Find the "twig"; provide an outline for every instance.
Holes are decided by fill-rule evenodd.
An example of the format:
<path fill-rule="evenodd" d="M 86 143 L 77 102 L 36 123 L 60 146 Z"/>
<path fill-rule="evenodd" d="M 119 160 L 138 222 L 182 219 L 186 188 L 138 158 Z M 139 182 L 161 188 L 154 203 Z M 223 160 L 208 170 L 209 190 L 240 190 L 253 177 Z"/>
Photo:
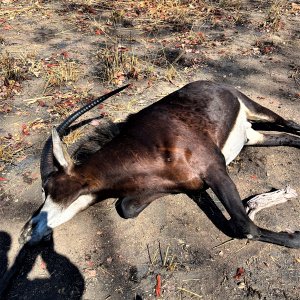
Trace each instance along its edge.
<path fill-rule="evenodd" d="M 163 258 L 162 254 L 160 240 L 159 243 L 159 252 L 162 265 L 163 263 Z"/>
<path fill-rule="evenodd" d="M 187 293 L 191 295 L 195 296 L 199 298 L 203 298 L 204 297 L 200 295 L 184 288 L 176 288 L 179 290 Z"/>
<path fill-rule="evenodd" d="M 115 276 L 104 268 L 100 266 L 98 267 L 105 273 L 111 276 L 112 277 L 113 277 Z"/>
<path fill-rule="evenodd" d="M 163 266 L 165 266 L 167 261 L 169 249 L 169 245 L 168 245 L 165 255 L 163 263 Z"/>
<path fill-rule="evenodd" d="M 222 243 L 217 245 L 212 248 L 213 249 L 217 248 L 221 246 L 231 242 L 235 240 L 236 239 L 232 238 L 228 240 L 223 242 Z"/>
<path fill-rule="evenodd" d="M 151 265 L 153 265 L 153 264 L 150 253 L 149 245 L 147 243 L 147 249 L 149 260 Z"/>
<path fill-rule="evenodd" d="M 203 279 L 197 278 L 193 279 L 186 279 L 182 280 L 183 282 L 192 281 L 200 281 Z"/>
<path fill-rule="evenodd" d="M 155 264 L 156 263 L 159 250 L 158 248 L 154 254 L 153 259 L 153 264 Z"/>
<path fill-rule="evenodd" d="M 39 97 L 27 99 L 22 100 L 25 102 L 27 102 L 27 104 L 32 104 L 39 100 L 43 99 L 52 98 L 52 96 L 41 96 Z"/>

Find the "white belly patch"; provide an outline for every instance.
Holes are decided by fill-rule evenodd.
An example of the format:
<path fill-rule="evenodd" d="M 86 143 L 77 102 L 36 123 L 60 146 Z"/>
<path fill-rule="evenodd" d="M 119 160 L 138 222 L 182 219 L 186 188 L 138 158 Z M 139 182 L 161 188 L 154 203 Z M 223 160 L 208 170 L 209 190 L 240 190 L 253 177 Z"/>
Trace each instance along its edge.
<path fill-rule="evenodd" d="M 247 120 L 246 111 L 244 106 L 240 101 L 240 110 L 237 117 L 236 121 L 224 145 L 221 150 L 224 156 L 226 161 L 226 165 L 227 165 L 238 156 L 238 155 L 247 141 L 247 130 L 251 129 L 251 125 Z"/>

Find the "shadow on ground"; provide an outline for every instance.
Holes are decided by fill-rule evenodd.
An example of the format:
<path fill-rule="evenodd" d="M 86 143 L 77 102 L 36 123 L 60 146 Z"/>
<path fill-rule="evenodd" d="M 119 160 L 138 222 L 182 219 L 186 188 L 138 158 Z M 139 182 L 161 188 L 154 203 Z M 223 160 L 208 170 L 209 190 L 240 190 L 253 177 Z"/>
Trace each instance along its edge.
<path fill-rule="evenodd" d="M 42 245 L 32 248 L 22 249 L 13 266 L 17 271 L 15 275 L 10 281 L 1 299 L 31 299 L 80 299 L 84 291 L 85 285 L 84 279 L 79 270 L 69 259 L 55 252 L 53 238 L 50 241 Z M 0 271 L 1 279 L 7 270 L 8 266 L 8 261 L 7 256 L 10 249 L 11 241 L 10 235 L 2 231 L 0 233 L 0 243 L 1 247 L 0 254 Z M 41 259 L 40 267 L 41 275 L 37 278 L 30 279 L 30 273 L 39 255 Z M 0 289 L 2 284 L 0 280 Z M 22 250 L 26 250 L 25 254 Z"/>

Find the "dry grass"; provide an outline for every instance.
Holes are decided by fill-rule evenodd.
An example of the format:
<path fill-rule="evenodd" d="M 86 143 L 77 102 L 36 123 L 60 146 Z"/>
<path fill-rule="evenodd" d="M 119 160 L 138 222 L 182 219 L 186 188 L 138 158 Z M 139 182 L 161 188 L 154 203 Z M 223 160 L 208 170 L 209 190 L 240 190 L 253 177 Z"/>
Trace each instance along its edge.
<path fill-rule="evenodd" d="M 0 13 L 0 17 L 4 17 L 7 18 L 12 19 L 20 15 L 28 14 L 30 12 L 40 10 L 42 9 L 42 6 L 37 2 L 39 1 L 19 1 L 20 3 L 20 5 L 11 5 L 13 4 L 8 2 L 9 5 L 1 7 L 1 2 L 0 5 L 1 8 Z M 17 4 L 19 3 L 14 3 Z"/>
<path fill-rule="evenodd" d="M 49 89 L 55 87 L 60 87 L 66 85 L 71 82 L 75 82 L 79 79 L 80 75 L 80 69 L 79 64 L 74 61 L 62 60 L 52 64 L 47 64 L 43 75 L 45 82 L 44 92 Z"/>
<path fill-rule="evenodd" d="M 104 81 L 108 81 L 118 85 L 122 84 L 124 80 L 129 78 L 138 79 L 141 71 L 142 66 L 140 62 L 133 52 L 127 48 L 120 45 L 113 45 L 115 46 L 105 48 L 98 51 L 97 55 L 101 69 L 99 71 L 99 77 Z"/>
<path fill-rule="evenodd" d="M 0 54 L 0 76 L 3 76 L 7 81 L 12 80 L 16 81 L 20 81 L 25 79 L 27 74 L 28 74 L 28 69 L 26 61 L 22 59 L 18 58 L 7 52 L 2 53 L 4 54 Z"/>
<path fill-rule="evenodd" d="M 179 77 L 180 78 L 181 78 L 179 73 L 173 65 L 170 65 L 165 71 L 165 78 L 172 83 L 174 82 L 172 81 Z"/>
<path fill-rule="evenodd" d="M 0 53 L 0 97 L 5 99 L 19 92 L 21 87 L 20 82 L 28 78 L 30 74 L 30 67 L 29 60 L 27 60 L 25 56 L 16 55 L 8 52 Z"/>
<path fill-rule="evenodd" d="M 78 4 L 85 5 L 89 6 L 98 4 L 99 2 L 99 0 L 77 0 L 76 3 Z"/>
<path fill-rule="evenodd" d="M 83 127 L 82 127 L 73 131 L 69 134 L 63 138 L 63 141 L 67 146 L 68 147 L 73 144 L 75 143 L 79 140 L 84 136 L 84 130 L 85 126 Z"/>
<path fill-rule="evenodd" d="M 266 29 L 272 31 L 277 31 L 281 29 L 284 25 L 282 21 L 282 16 L 283 16 L 288 4 L 287 0 L 277 0 L 270 2 L 272 3 L 267 13 L 266 19 L 265 22 L 261 25 Z"/>
<path fill-rule="evenodd" d="M 38 77 L 43 77 L 45 82 L 44 91 L 45 92 L 54 87 L 61 87 L 66 85 L 71 82 L 76 82 L 80 77 L 81 70 L 78 63 L 70 59 L 66 59 L 59 57 L 47 62 L 41 60 L 37 60 L 35 53 L 13 53 L 5 52 L 0 55 L 0 95 L 2 95 L 5 99 L 13 94 L 13 88 L 19 85 L 23 80 L 28 79 L 33 76 Z"/>
<path fill-rule="evenodd" d="M 290 64 L 290 69 L 288 73 L 289 78 L 292 78 L 298 86 L 299 84 L 300 86 L 300 66 L 295 64 Z"/>
<path fill-rule="evenodd" d="M 194 24 L 195 20 L 199 19 L 208 6 L 204 1 L 198 0 L 187 1 L 181 0 L 150 0 L 148 1 L 120 1 L 111 3 L 114 12 L 112 16 L 114 22 L 122 22 L 125 18 L 133 19 L 134 23 L 138 23 L 142 26 L 148 27 L 148 32 L 152 29 L 157 29 L 161 26 L 165 26 L 170 27 L 175 30 L 180 30 L 185 28 L 189 28 Z"/>
<path fill-rule="evenodd" d="M 42 0 L 16 0 L 18 1 L 13 1 L 1 2 L 0 0 L 0 18 L 5 18 L 9 20 L 11 20 L 17 18 L 17 17 L 26 15 L 26 17 L 33 14 L 37 12 L 44 14 L 46 13 L 46 10 Z"/>
<path fill-rule="evenodd" d="M 55 117 L 59 116 L 60 117 L 65 117 L 67 116 L 74 111 L 79 108 L 79 104 L 81 106 L 91 99 L 87 91 L 82 91 L 72 90 L 74 91 L 66 92 L 67 93 L 56 92 L 51 98 L 45 97 L 46 100 L 47 98 L 47 102 L 54 101 L 50 106 L 49 110 L 48 110 L 51 116 Z M 36 100 L 41 98 L 36 98 L 34 99 L 29 99 L 25 102 L 29 103 L 32 101 L 34 103 Z"/>
<path fill-rule="evenodd" d="M 20 159 L 23 155 L 24 157 L 24 149 L 25 151 L 27 145 L 24 141 L 21 135 L 16 135 L 13 137 L 5 137 L 1 136 L 0 139 L 0 170 L 3 170 L 5 166 L 4 164 L 10 164 L 14 161 Z"/>
<path fill-rule="evenodd" d="M 150 253 L 150 249 L 148 245 L 148 249 L 149 261 L 152 267 L 156 267 L 164 269 L 167 271 L 175 271 L 177 267 L 177 260 L 176 255 L 172 253 L 172 249 L 171 251 L 169 244 L 163 253 L 160 243 L 153 253 Z"/>

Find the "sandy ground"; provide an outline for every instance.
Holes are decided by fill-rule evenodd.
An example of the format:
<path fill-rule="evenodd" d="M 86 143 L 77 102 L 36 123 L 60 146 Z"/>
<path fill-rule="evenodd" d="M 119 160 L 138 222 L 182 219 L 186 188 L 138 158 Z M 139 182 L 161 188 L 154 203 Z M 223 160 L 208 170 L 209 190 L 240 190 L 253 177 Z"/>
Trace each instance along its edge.
<path fill-rule="evenodd" d="M 114 13 L 116 8 L 99 1 L 5 1 L 0 3 L 0 47 L 2 56 L 7 52 L 27 69 L 25 78 L 15 80 L 21 84 L 15 86 L 9 95 L 2 79 L 1 108 L 1 137 L 12 140 L 13 148 L 19 140 L 24 147 L 8 161 L 1 162 L 0 235 L 0 274 L 12 263 L 17 250 L 19 232 L 27 219 L 42 201 L 39 173 L 39 160 L 42 146 L 52 127 L 63 119 L 63 113 L 69 114 L 88 100 L 100 95 L 119 84 L 131 82 L 132 88 L 106 102 L 103 109 L 96 109 L 90 114 L 95 116 L 104 111 L 112 120 L 117 121 L 193 80 L 206 79 L 232 84 L 256 101 L 285 117 L 299 123 L 300 99 L 300 52 L 299 9 L 296 2 L 289 1 L 281 11 L 278 31 L 274 31 L 265 21 L 272 1 L 207 1 L 206 5 L 214 8 L 213 12 L 206 9 L 207 16 L 193 21 L 187 28 L 178 28 L 169 21 L 158 24 L 155 31 L 143 16 L 143 6 L 148 1 L 135 1 L 141 5 L 129 14 L 132 1 L 120 1 L 120 13 Z M 194 202 L 184 195 L 176 195 L 157 200 L 135 220 L 123 220 L 116 214 L 113 198 L 95 205 L 55 230 L 53 243 L 35 248 L 25 261 L 6 294 L 7 299 L 155 299 L 156 275 L 161 274 L 163 299 L 300 299 L 300 251 L 263 243 L 231 240 L 215 227 Z M 242 198 L 290 185 L 300 193 L 299 176 L 300 162 L 299 149 L 283 147 L 277 148 L 252 148 L 248 147 L 228 168 Z M 261 226 L 278 231 L 299 229 L 300 197 L 261 212 L 255 221 Z M 102 80 L 103 65 L 98 54 L 112 44 L 125 49 L 146 67 L 137 66 L 135 79 L 120 70 L 113 74 L 110 82 Z M 44 74 L 63 59 L 74 62 L 79 68 L 79 74 L 59 85 L 50 84 Z M 237 269 L 245 271 L 237 277 Z M 241 6 L 229 6 L 234 2 Z M 190 10 L 196 9 L 190 3 Z"/>

